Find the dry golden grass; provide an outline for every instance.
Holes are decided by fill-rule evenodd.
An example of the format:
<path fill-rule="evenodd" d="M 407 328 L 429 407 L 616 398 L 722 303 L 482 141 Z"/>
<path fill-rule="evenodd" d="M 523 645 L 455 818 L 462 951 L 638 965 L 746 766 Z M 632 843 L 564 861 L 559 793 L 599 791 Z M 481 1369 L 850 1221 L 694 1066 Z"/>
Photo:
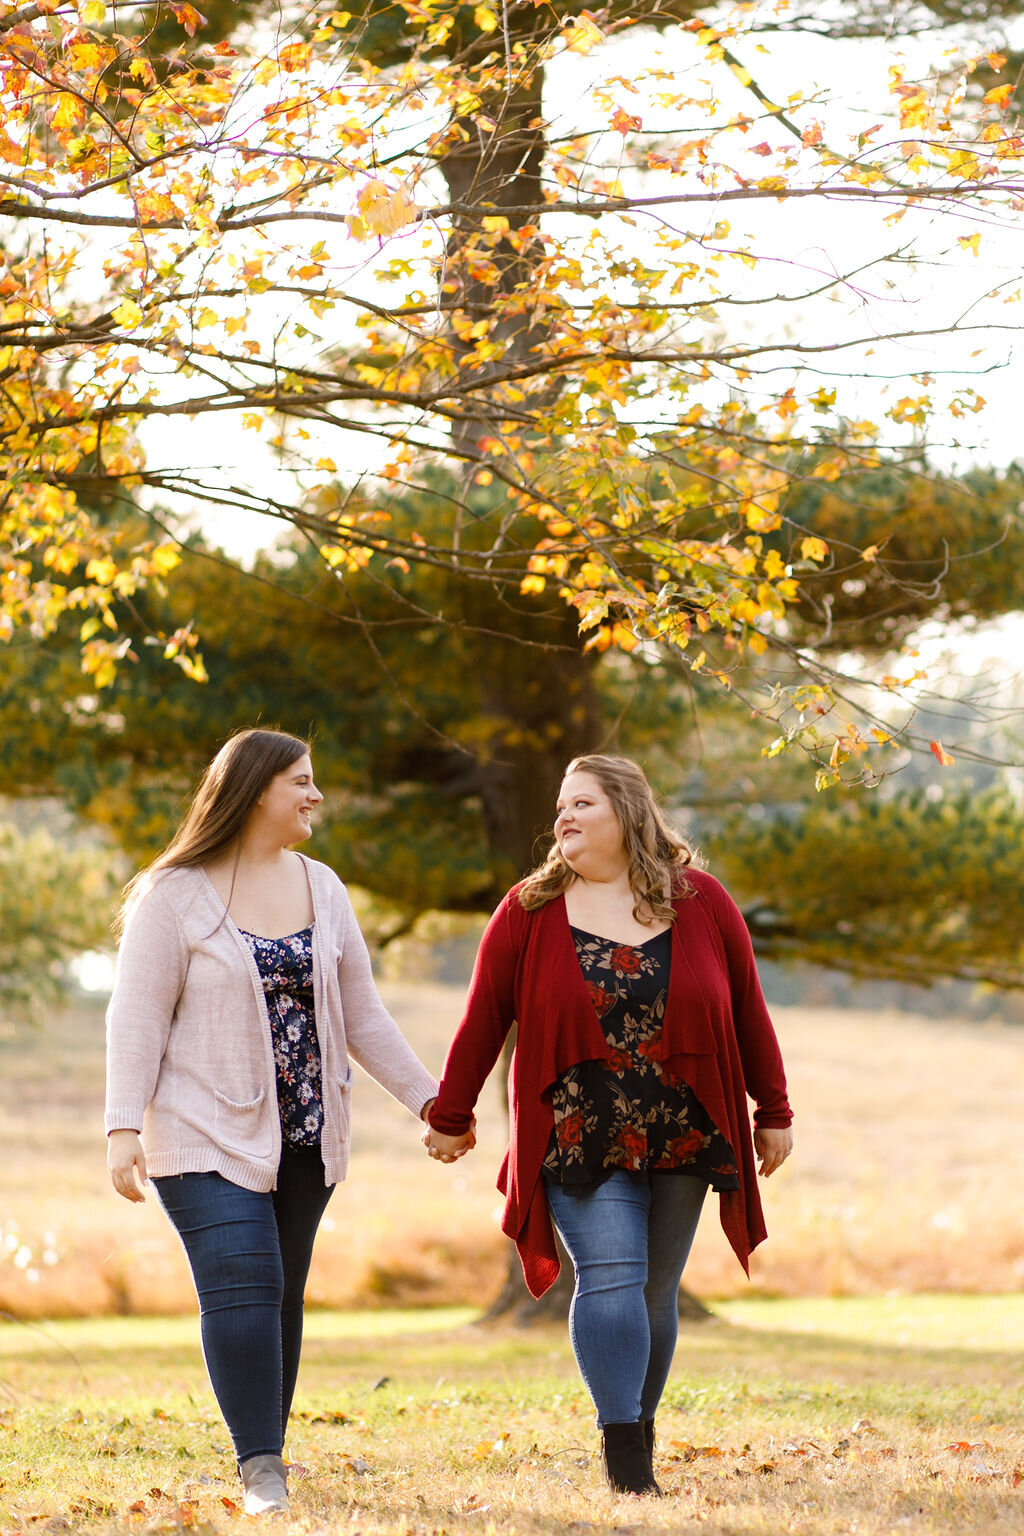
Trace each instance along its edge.
<path fill-rule="evenodd" d="M 616 1498 L 604 1487 L 597 1462 L 597 1434 L 562 1329 L 475 1329 L 454 1317 L 312 1314 L 288 1454 L 309 1472 L 293 1481 L 294 1517 L 268 1528 L 311 1536 L 569 1536 L 632 1536 L 673 1531 L 722 1536 L 1014 1536 L 1024 1528 L 1024 1404 L 1015 1388 L 1024 1367 L 1024 1298 L 943 1298 L 726 1303 L 743 1323 L 717 1321 L 684 1328 L 661 1414 L 656 1468 L 667 1497 L 662 1501 Z M 126 1318 L 0 1327 L 0 1428 L 5 1452 L 0 1472 L 0 1532 L 116 1536 L 136 1528 L 147 1536 L 231 1536 L 240 1529 L 237 1482 L 201 1364 L 195 1320 Z"/>
<path fill-rule="evenodd" d="M 783 1296 L 949 1290 L 1012 1291 L 1024 1285 L 1024 1142 L 1023 1038 L 1015 1026 L 928 1021 L 896 1014 L 791 1008 L 776 1010 L 797 1114 L 797 1152 L 784 1171 L 762 1187 L 771 1239 L 754 1257 L 753 1293 Z M 85 1006 L 53 1020 L 43 1034 L 0 1040 L 0 1154 L 4 1169 L 0 1230 L 9 1250 L 0 1256 L 0 1308 L 24 1317 L 191 1310 L 192 1286 L 176 1241 L 151 1196 L 145 1207 L 131 1207 L 111 1194 L 104 1169 L 101 1119 L 103 1026 L 100 1008 Z M 318 1245 L 309 1290 L 312 1303 L 337 1307 L 478 1303 L 496 1292 L 506 1264 L 494 1180 L 504 1143 L 501 1089 L 492 1081 L 480 1105 L 480 1148 L 450 1169 L 424 1157 L 416 1123 L 372 1083 L 361 1077 L 355 1091 L 355 1143 L 350 1180 L 335 1194 Z M 384 990 L 398 1020 L 427 1063 L 437 1071 L 462 1004 L 461 990 L 426 984 L 391 984 Z M 687 1284 L 708 1298 L 751 1294 L 708 1208 L 687 1273 Z"/>

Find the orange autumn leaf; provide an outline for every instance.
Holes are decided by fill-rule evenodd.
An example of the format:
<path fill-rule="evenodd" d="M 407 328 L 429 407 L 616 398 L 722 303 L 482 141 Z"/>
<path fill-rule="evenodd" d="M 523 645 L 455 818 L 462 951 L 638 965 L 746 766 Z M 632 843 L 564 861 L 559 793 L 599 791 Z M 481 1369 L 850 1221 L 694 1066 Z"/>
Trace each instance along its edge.
<path fill-rule="evenodd" d="M 640 117 L 631 115 L 625 112 L 621 107 L 617 107 L 611 118 L 611 126 L 624 136 L 632 131 L 639 131 L 642 127 L 642 121 Z"/>

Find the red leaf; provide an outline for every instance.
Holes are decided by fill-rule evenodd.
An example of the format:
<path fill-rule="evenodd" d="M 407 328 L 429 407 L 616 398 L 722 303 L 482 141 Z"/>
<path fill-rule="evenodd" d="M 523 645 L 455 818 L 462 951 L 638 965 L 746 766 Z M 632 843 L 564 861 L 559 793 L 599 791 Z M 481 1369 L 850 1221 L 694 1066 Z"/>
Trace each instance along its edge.
<path fill-rule="evenodd" d="M 933 740 L 929 742 L 930 750 L 941 766 L 946 767 L 952 765 L 956 760 L 946 752 L 940 740 Z"/>

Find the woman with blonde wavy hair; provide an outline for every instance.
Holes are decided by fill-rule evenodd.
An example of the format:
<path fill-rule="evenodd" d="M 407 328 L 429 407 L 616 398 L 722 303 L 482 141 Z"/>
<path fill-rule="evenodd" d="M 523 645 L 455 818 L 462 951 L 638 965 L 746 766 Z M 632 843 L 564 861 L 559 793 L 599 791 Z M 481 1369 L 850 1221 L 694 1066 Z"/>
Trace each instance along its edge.
<path fill-rule="evenodd" d="M 758 981 L 749 936 L 739 910 L 713 876 L 693 867 L 690 847 L 667 823 L 640 768 L 630 760 L 592 753 L 569 762 L 557 800 L 553 844 L 547 858 L 503 899 L 483 935 L 462 1023 L 452 1041 L 424 1140 L 431 1156 L 446 1162 L 474 1144 L 474 1104 L 514 1022 L 518 1036 L 509 1079 L 510 1143 L 498 1186 L 507 1197 L 502 1228 L 516 1242 L 530 1292 L 539 1297 L 559 1274 L 555 1228 L 576 1269 L 569 1327 L 577 1362 L 596 1409 L 605 1475 L 614 1492 L 659 1493 L 653 1467 L 655 1417 L 676 1344 L 679 1284 L 708 1188 L 719 1194 L 722 1225 L 742 1266 L 766 1234 L 755 1179 L 779 1168 L 792 1149 L 791 1115 L 779 1048 Z M 756 1103 L 752 1140 L 745 1095 Z"/>

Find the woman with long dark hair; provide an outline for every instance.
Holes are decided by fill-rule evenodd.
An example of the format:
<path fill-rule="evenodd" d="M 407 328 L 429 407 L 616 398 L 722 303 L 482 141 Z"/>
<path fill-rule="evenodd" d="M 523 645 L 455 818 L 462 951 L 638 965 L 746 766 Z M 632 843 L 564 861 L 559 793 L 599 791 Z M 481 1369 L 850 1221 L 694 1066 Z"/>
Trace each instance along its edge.
<path fill-rule="evenodd" d="M 141 1186 L 150 1181 L 185 1247 L 200 1302 L 204 1353 L 215 1394 L 232 1438 L 250 1515 L 288 1509 L 284 1439 L 300 1358 L 304 1288 L 316 1231 L 334 1185 L 346 1176 L 353 1060 L 413 1113 L 424 1118 L 437 1086 L 407 1044 L 377 994 L 365 945 L 344 886 L 328 867 L 293 850 L 311 834 L 311 817 L 323 798 L 314 781 L 309 744 L 283 732 L 255 729 L 232 736 L 207 768 L 178 832 L 163 853 L 126 888 L 116 980 L 108 1012 L 107 1132 L 109 1169 L 115 1190 L 131 1202 L 145 1199 Z"/>
<path fill-rule="evenodd" d="M 544 862 L 501 901 L 482 939 L 463 1021 L 450 1047 L 424 1141 L 435 1159 L 459 1157 L 473 1144 L 473 1106 L 514 1021 L 518 1033 L 510 1078 L 510 1146 L 498 1185 L 507 1198 L 502 1228 L 516 1242 L 531 1293 L 540 1296 L 558 1276 L 556 1228 L 577 1272 L 569 1326 L 579 1368 L 596 1406 L 606 1478 L 615 1491 L 656 1495 L 653 1459 L 656 1415 L 676 1343 L 679 1283 L 708 1189 L 718 1192 L 723 1227 L 742 1265 L 765 1234 L 755 1175 L 770 1176 L 790 1155 L 791 1115 L 779 1048 L 759 985 L 748 932 L 734 903 L 711 875 L 692 867 L 690 848 L 667 823 L 639 766 L 629 760 L 595 754 L 569 762 L 557 801 L 553 846 Z M 757 1104 L 752 1142 L 746 1095 Z"/>

